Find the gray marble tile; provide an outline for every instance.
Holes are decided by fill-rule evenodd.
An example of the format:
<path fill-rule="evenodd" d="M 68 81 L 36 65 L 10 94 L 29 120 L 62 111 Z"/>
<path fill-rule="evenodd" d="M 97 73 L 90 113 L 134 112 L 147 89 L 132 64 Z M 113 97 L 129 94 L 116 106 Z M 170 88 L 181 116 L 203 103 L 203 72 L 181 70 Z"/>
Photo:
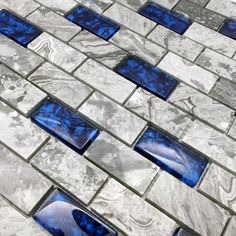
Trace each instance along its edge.
<path fill-rule="evenodd" d="M 159 64 L 158 67 L 163 70 L 173 75 L 184 82 L 190 85 L 203 92 L 208 93 L 211 89 L 218 78 L 219 77 L 208 71 L 177 55 L 170 52 L 169 52 Z"/>
<path fill-rule="evenodd" d="M 143 118 L 151 122 L 162 129 L 179 138 L 191 120 L 191 118 L 188 114 L 171 105 L 154 95 L 140 88 L 139 88 L 130 99 L 126 102 L 126 108 L 139 115 Z"/>
<path fill-rule="evenodd" d="M 234 123 L 233 123 L 231 128 L 230 129 L 228 134 L 235 139 L 236 139 L 236 121 L 235 119 Z"/>
<path fill-rule="evenodd" d="M 168 9 L 172 9 L 180 0 L 152 0 L 152 2 L 154 2 Z"/>
<path fill-rule="evenodd" d="M 46 94 L 36 87 L 3 65 L 0 65 L 0 97 L 16 109 L 17 109 L 21 112 L 26 116 L 28 116 L 29 112 L 41 101 L 47 96 Z"/>
<path fill-rule="evenodd" d="M 126 6 L 131 9 L 135 11 L 138 11 L 139 8 L 147 2 L 147 0 L 117 0 L 115 1 L 121 3 L 121 4 Z"/>
<path fill-rule="evenodd" d="M 112 37 L 110 41 L 127 51 L 141 58 L 150 63 L 155 65 L 162 58 L 166 52 L 166 50 L 165 49 L 150 41 L 128 30 L 124 28 L 122 28 Z"/>
<path fill-rule="evenodd" d="M 189 38 L 207 47 L 217 51 L 220 53 L 225 55 L 231 57 L 234 55 L 236 46 L 236 41 L 213 30 L 209 28 L 195 22 L 188 28 L 184 35 Z"/>
<path fill-rule="evenodd" d="M 52 36 L 46 33 L 43 33 L 28 45 L 28 47 L 46 59 L 50 61 L 60 67 L 69 72 L 71 72 L 78 66 L 86 59 L 86 56 L 78 51 L 59 40 Z"/>
<path fill-rule="evenodd" d="M 220 167 L 214 164 L 212 164 L 206 174 L 199 188 L 199 190 L 221 203 L 225 206 L 236 212 L 236 176 L 226 171 Z"/>
<path fill-rule="evenodd" d="M 74 0 L 81 4 L 99 13 L 101 13 L 105 10 L 112 4 L 113 4 L 113 0 Z"/>
<path fill-rule="evenodd" d="M 46 92 L 60 100 L 68 105 L 72 108 L 75 109 L 91 94 L 92 90 L 90 88 L 58 68 L 47 62 L 46 62 L 33 73 L 33 74 L 27 79 L 39 87 Z"/>
<path fill-rule="evenodd" d="M 112 44 L 85 30 L 84 30 L 75 37 L 70 41 L 70 44 L 88 56 L 111 68 L 113 68 L 118 64 L 122 61 L 121 60 L 128 54 L 126 52 Z"/>
<path fill-rule="evenodd" d="M 206 7 L 206 4 L 210 1 L 208 0 L 189 0 L 192 2 L 204 7 L 205 5 Z"/>
<path fill-rule="evenodd" d="M 156 23 L 148 19 L 129 9 L 117 3 L 115 3 L 109 8 L 104 12 L 104 15 L 119 23 L 119 24 L 123 25 L 128 28 L 139 34 L 143 36 L 145 36 L 155 27 Z"/>
<path fill-rule="evenodd" d="M 127 185 L 134 189 L 139 193 L 143 194 L 157 173 L 160 168 L 127 146 L 119 141 L 103 131 L 99 136 L 94 142 L 88 149 L 85 154 L 88 159 L 107 171 L 113 176 L 114 176 Z"/>
<path fill-rule="evenodd" d="M 154 42 L 183 57 L 190 60 L 190 61 L 194 61 L 201 52 L 202 51 L 204 47 L 196 42 L 182 35 L 176 33 L 160 25 L 158 25 L 151 33 L 148 37 L 148 39 L 152 40 Z"/>
<path fill-rule="evenodd" d="M 43 62 L 43 59 L 42 59 L 38 56 L 32 52 L 21 46 L 13 41 L 2 35 L 0 35 L 0 61 L 4 64 L 5 64 L 12 69 L 16 71 L 23 76 L 26 76 L 41 63 Z"/>
<path fill-rule="evenodd" d="M 95 199 L 91 205 L 92 209 L 122 230 L 125 233 L 130 236 L 171 236 L 175 222 L 155 208 L 114 180 L 112 178 L 105 186 Z"/>
<path fill-rule="evenodd" d="M 223 236 L 234 236 L 234 235 L 236 231 L 236 216 L 233 216 L 230 221 L 229 225 L 227 227 L 225 232 Z"/>
<path fill-rule="evenodd" d="M 78 154 L 60 142 L 54 139 L 50 139 L 48 143 L 35 155 L 31 161 L 31 163 L 55 181 L 60 185 L 69 191 L 77 197 L 86 204 L 90 203 L 89 202 L 96 193 L 107 179 L 107 174 L 98 168 Z"/>
<path fill-rule="evenodd" d="M 230 170 L 236 173 L 236 142 L 232 139 L 210 127 L 204 124 L 199 121 L 195 120 L 192 126 L 184 137 L 182 141 L 189 145 L 206 155 L 214 161 L 224 166 Z"/>
<path fill-rule="evenodd" d="M 173 216 L 193 230 L 203 236 L 220 236 L 222 232 L 227 220 L 229 216 L 228 212 L 211 201 L 199 193 L 194 189 L 190 188 L 186 185 L 181 182 L 174 177 L 165 172 L 162 172 L 160 177 L 157 180 L 150 192 L 149 191 L 148 199 L 161 208 Z"/>
<path fill-rule="evenodd" d="M 0 141 L 4 143 L 13 150 L 22 156 L 23 158 L 28 159 L 37 148 L 45 141 L 48 136 L 39 128 L 35 125 L 29 120 L 24 117 L 4 103 L 0 101 L 0 128 L 1 132 L 0 133 Z"/>
<path fill-rule="evenodd" d="M 67 41 L 69 40 L 79 32 L 80 32 L 81 28 L 66 19 L 47 8 L 46 7 L 42 7 L 35 11 L 27 17 L 27 20 L 31 21 L 31 22 L 40 27 L 49 33 L 50 33 L 59 38 L 60 40 Z"/>
<path fill-rule="evenodd" d="M 105 130 L 111 132 L 111 133 L 125 142 L 129 145 L 131 145 L 144 128 L 146 126 L 146 122 L 124 108 L 115 103 L 97 92 L 96 92 L 80 107 L 79 112 L 81 113 L 89 119 L 96 123 L 100 126 Z"/>

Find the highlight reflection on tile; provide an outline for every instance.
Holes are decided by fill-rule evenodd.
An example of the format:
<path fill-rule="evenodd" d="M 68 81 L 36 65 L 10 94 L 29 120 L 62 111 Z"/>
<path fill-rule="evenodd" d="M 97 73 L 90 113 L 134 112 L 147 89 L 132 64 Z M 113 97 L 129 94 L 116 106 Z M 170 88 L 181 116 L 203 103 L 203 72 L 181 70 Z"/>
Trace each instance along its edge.
<path fill-rule="evenodd" d="M 236 21 L 230 20 L 226 20 L 228 21 L 225 21 L 219 32 L 224 35 L 236 40 Z"/>

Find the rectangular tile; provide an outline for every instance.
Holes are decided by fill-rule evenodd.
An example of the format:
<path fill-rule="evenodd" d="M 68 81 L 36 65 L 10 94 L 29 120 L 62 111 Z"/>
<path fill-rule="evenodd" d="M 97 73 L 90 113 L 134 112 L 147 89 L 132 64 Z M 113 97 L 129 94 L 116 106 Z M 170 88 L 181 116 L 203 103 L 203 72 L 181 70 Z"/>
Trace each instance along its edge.
<path fill-rule="evenodd" d="M 157 3 L 157 4 L 162 6 L 168 9 L 172 9 L 180 0 L 152 0 L 152 2 Z"/>
<path fill-rule="evenodd" d="M 199 5 L 205 7 L 206 5 L 210 0 L 190 0 L 190 1 Z"/>
<path fill-rule="evenodd" d="M 222 26 L 219 31 L 220 33 L 233 39 L 236 40 L 236 21 L 230 20 L 226 20 Z"/>
<path fill-rule="evenodd" d="M 236 139 L 236 120 L 235 120 L 230 129 L 228 133 L 229 135 L 230 136 L 235 139 Z"/>
<path fill-rule="evenodd" d="M 147 2 L 147 0 L 116 0 L 116 2 L 120 3 L 125 6 L 126 6 L 131 9 L 135 11 L 137 11 L 143 4 Z"/>
<path fill-rule="evenodd" d="M 224 236 L 232 236 L 236 231 L 236 216 L 232 216 L 232 217 L 229 224 L 228 225 L 225 231 Z"/>
<path fill-rule="evenodd" d="M 193 236 L 193 234 L 188 232 L 188 231 L 185 230 L 181 228 L 178 228 L 174 233 L 174 235 L 172 236 Z"/>
<path fill-rule="evenodd" d="M 88 0 L 90 1 L 86 0 L 74 0 L 81 4 L 99 13 L 101 13 L 106 9 L 112 4 L 113 4 L 113 0 Z"/>

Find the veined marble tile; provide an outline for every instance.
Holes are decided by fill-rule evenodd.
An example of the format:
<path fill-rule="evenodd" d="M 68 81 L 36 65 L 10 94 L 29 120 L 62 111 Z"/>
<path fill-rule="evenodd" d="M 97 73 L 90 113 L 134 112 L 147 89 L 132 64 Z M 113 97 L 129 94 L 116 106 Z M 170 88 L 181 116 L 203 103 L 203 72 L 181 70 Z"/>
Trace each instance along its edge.
<path fill-rule="evenodd" d="M 162 172 L 160 177 L 159 177 L 151 190 L 148 195 L 148 199 L 158 206 L 160 207 L 199 234 L 203 236 L 220 236 L 226 223 L 229 216 L 228 212 L 197 192 L 195 189 L 190 188 L 179 181 L 175 178 L 165 172 Z"/>
<path fill-rule="evenodd" d="M 133 193 L 125 187 L 114 180 L 112 178 L 105 186 L 95 199 L 91 206 L 93 210 L 119 228 L 125 233 L 130 236 L 141 236 L 145 235 L 152 236 L 171 236 L 175 223 L 175 222 L 155 208 Z"/>
<path fill-rule="evenodd" d="M 180 0 L 152 0 L 152 2 L 156 3 L 168 9 L 172 9 Z"/>
<path fill-rule="evenodd" d="M 117 3 L 115 3 L 109 8 L 104 12 L 104 15 L 119 23 L 119 24 L 123 25 L 128 28 L 139 34 L 143 36 L 146 36 L 155 26 L 157 24 L 148 19 L 129 9 Z"/>
<path fill-rule="evenodd" d="M 119 103 L 123 103 L 131 93 L 135 90 L 136 86 L 135 84 L 127 80 L 126 80 L 121 76 L 97 62 L 91 59 L 89 59 L 74 73 L 74 77 L 75 76 L 86 83 L 90 85 L 101 92 L 102 93 L 113 99 Z"/>
<path fill-rule="evenodd" d="M 182 35 L 176 33 L 160 25 L 159 25 L 149 34 L 148 39 L 149 39 L 158 44 L 170 50 L 183 57 L 192 61 L 194 61 L 201 52 L 203 50 L 203 46 L 192 40 Z"/>
<path fill-rule="evenodd" d="M 54 139 L 50 139 L 50 141 L 35 155 L 31 161 L 31 163 L 59 184 L 72 193 L 82 201 L 87 204 L 101 187 L 107 178 L 107 174 L 92 164 L 81 156 L 64 145 L 60 142 Z"/>
<path fill-rule="evenodd" d="M 214 31 L 209 28 L 195 22 L 188 28 L 184 35 L 189 38 L 207 47 L 217 51 L 229 57 L 233 56 L 236 50 L 236 41 L 219 33 Z"/>
<path fill-rule="evenodd" d="M 164 57 L 164 58 L 158 65 L 159 68 L 173 75 L 184 82 L 190 85 L 203 92 L 208 93 L 211 89 L 216 81 L 217 81 L 218 77 L 212 73 L 196 65 L 189 61 L 170 52 Z"/>
<path fill-rule="evenodd" d="M 169 99 L 170 102 L 183 109 L 191 114 L 200 118 L 206 121 L 220 129 L 226 131 L 230 124 L 233 118 L 234 110 L 231 109 L 222 104 L 217 101 L 186 85 L 181 83 L 173 93 Z"/>
<path fill-rule="evenodd" d="M 114 68 L 127 54 L 126 52 L 112 44 L 89 32 L 85 30 L 84 30 L 71 40 L 69 44 L 73 46 L 88 56 L 99 61 L 101 63 L 111 68 Z"/>
<path fill-rule="evenodd" d="M 68 105 L 74 109 L 75 109 L 91 94 L 92 90 L 90 88 L 58 68 L 47 62 L 46 62 L 33 73 L 28 79 L 30 81 L 41 88 L 41 89 L 60 100 Z"/>
<path fill-rule="evenodd" d="M 99 13 L 101 13 L 106 9 L 112 4 L 113 4 L 113 1 L 111 0 L 74 0 L 81 4 Z"/>
<path fill-rule="evenodd" d="M 50 189 L 52 185 L 49 180 L 44 177 L 37 172 L 32 166 L 23 161 L 20 157 L 17 156 L 6 148 L 1 144 L 0 145 L 0 193 L 28 215 L 33 208 L 46 193 Z"/>
<path fill-rule="evenodd" d="M 126 103 L 126 108 L 139 115 L 143 118 L 151 122 L 164 130 L 177 137 L 180 137 L 183 132 L 191 120 L 191 118 L 188 114 L 171 105 L 154 95 L 140 88 L 139 88 Z"/>
<path fill-rule="evenodd" d="M 231 128 L 230 129 L 228 134 L 235 139 L 236 139 L 236 120 L 235 120 Z"/>
<path fill-rule="evenodd" d="M 224 234 L 224 236 L 233 236 L 236 231 L 236 216 L 233 216 L 230 221 L 229 225 L 228 225 Z"/>
<path fill-rule="evenodd" d="M 123 49 L 141 58 L 150 63 L 155 65 L 162 58 L 166 52 L 166 50 L 165 49 L 150 41 L 128 30 L 124 28 L 121 28 L 111 39 L 110 41 L 112 42 Z"/>
<path fill-rule="evenodd" d="M 29 112 L 41 101 L 47 96 L 46 94 L 36 87 L 3 65 L 0 65 L 0 97 L 11 105 L 16 109 L 17 109 L 21 112 L 26 116 L 28 116 Z"/>
<path fill-rule="evenodd" d="M 41 63 L 44 61 L 40 57 L 23 47 L 13 41 L 2 35 L 0 35 L 0 61 L 4 64 L 5 64 L 12 69 L 16 71 L 23 76 L 26 76 Z"/>
<path fill-rule="evenodd" d="M 20 154 L 23 158 L 28 159 L 37 148 L 45 141 L 48 136 L 39 128 L 33 124 L 30 120 L 21 115 L 3 102 L 0 102 L 0 131 L 1 129 L 0 136 L 0 140 L 17 153 Z"/>
<path fill-rule="evenodd" d="M 96 123 L 104 129 L 112 133 L 117 137 L 121 139 L 129 145 L 131 145 L 144 128 L 146 124 L 146 122 L 124 108 L 105 97 L 96 91 L 80 108 L 79 111 L 81 113 L 89 119 Z"/>
<path fill-rule="evenodd" d="M 43 57 L 67 71 L 71 72 L 84 61 L 87 57 L 83 54 L 71 47 L 52 36 L 46 33 L 41 34 L 41 35 L 28 45 L 29 48 Z"/>
<path fill-rule="evenodd" d="M 142 194 L 143 194 L 157 173 L 160 167 L 158 167 L 140 155 L 129 147 L 119 141 L 103 131 L 99 136 L 89 148 L 86 152 L 85 155 L 88 159 L 107 171 L 112 175 L 119 179 L 123 182 Z"/>
<path fill-rule="evenodd" d="M 192 126 L 184 137 L 182 141 L 189 145 L 208 156 L 214 161 L 224 166 L 230 170 L 236 173 L 236 142 L 232 139 L 210 127 L 204 124 L 199 121 L 195 120 Z"/>
<path fill-rule="evenodd" d="M 49 33 L 50 33 L 59 38 L 60 40 L 67 41 L 69 40 L 81 30 L 78 26 L 72 23 L 49 9 L 45 7 L 41 7 L 28 16 L 27 19 L 36 25 L 40 26 L 42 28 Z"/>
<path fill-rule="evenodd" d="M 199 188 L 200 190 L 206 194 L 224 205 L 232 210 L 236 212 L 236 176 L 226 171 L 220 167 L 214 164 L 212 164 L 206 174 Z"/>
<path fill-rule="evenodd" d="M 133 10 L 136 11 L 144 4 L 148 1 L 146 0 L 116 0 L 116 2 L 121 3 L 123 5 L 124 5 Z"/>

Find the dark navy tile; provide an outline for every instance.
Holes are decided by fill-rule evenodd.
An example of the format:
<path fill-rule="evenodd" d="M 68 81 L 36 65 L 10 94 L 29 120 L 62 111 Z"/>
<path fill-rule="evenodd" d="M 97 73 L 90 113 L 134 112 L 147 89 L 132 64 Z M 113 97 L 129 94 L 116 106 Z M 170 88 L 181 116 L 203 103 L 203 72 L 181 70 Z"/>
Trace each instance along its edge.
<path fill-rule="evenodd" d="M 224 35 L 236 40 L 236 21 L 230 20 L 226 20 L 221 28 L 219 32 Z"/>
<path fill-rule="evenodd" d="M 56 236 L 116 236 L 117 234 L 114 230 L 104 223 L 91 213 L 87 211 L 87 210 L 68 195 L 60 190 L 55 190 L 48 198 L 45 202 L 33 217 L 36 221 L 39 224 L 53 235 Z"/>
<path fill-rule="evenodd" d="M 0 10 L 0 33 L 15 41 L 25 47 L 32 41 L 42 33 L 42 31 L 27 22 L 16 16 L 6 10 L 2 10 L 1 12 Z"/>
<path fill-rule="evenodd" d="M 176 33 L 183 34 L 188 28 L 191 24 L 191 20 L 187 18 L 182 15 L 178 14 L 179 13 L 172 12 L 154 3 L 149 3 L 142 7 L 139 11 L 139 13 L 144 16 L 157 23 L 167 28 L 176 32 Z"/>
<path fill-rule="evenodd" d="M 186 147 L 166 135 L 161 133 L 153 128 L 148 128 L 139 140 L 135 146 L 135 150 L 153 162 L 172 175 L 179 179 L 183 182 L 191 187 L 195 186 L 202 174 L 208 162 L 205 158 L 201 157 Z"/>
<path fill-rule="evenodd" d="M 165 100 L 167 99 L 172 92 L 176 87 L 178 83 L 177 79 L 169 74 L 138 58 L 131 56 L 129 56 L 115 69 L 117 73 L 141 87 L 145 89 L 159 97 Z"/>
<path fill-rule="evenodd" d="M 105 40 L 109 40 L 120 28 L 119 26 L 109 19 L 108 19 L 103 16 L 96 13 L 89 9 L 82 6 L 79 6 L 79 7 L 75 9 L 70 13 L 68 14 L 66 18 L 76 24 L 80 26 L 81 28 L 91 32 Z"/>
<path fill-rule="evenodd" d="M 174 236 L 194 236 L 192 234 L 181 228 L 180 228 L 176 229 L 176 230 L 173 235 Z"/>
<path fill-rule="evenodd" d="M 32 121 L 49 133 L 57 138 L 76 151 L 81 154 L 83 153 L 99 134 L 99 130 L 95 128 L 65 107 L 53 101 L 46 100 L 38 110 L 33 113 L 31 117 Z"/>

